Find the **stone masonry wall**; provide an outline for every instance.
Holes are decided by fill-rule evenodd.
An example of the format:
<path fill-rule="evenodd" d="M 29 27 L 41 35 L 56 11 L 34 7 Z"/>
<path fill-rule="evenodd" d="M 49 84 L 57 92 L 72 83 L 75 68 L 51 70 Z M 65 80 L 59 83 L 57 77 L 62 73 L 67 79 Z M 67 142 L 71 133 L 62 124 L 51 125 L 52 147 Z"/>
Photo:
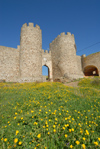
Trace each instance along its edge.
<path fill-rule="evenodd" d="M 53 81 L 53 77 L 52 68 L 52 62 L 51 55 L 51 51 L 48 52 L 46 49 L 44 53 L 44 50 L 42 50 L 42 66 L 45 66 L 43 65 L 47 66 L 49 70 L 49 75 L 48 73 L 49 77 L 49 80 L 52 81 Z M 43 78 L 44 78 L 44 77 L 43 76 Z"/>
<path fill-rule="evenodd" d="M 46 51 L 42 50 L 42 32 L 39 26 L 37 25 L 34 27 L 33 23 L 29 23 L 29 25 L 26 24 L 26 23 L 22 26 L 21 31 L 20 42 L 20 46 L 17 47 L 17 49 L 8 47 L 0 46 L 0 80 L 4 80 L 8 82 L 31 82 L 47 80 L 42 76 L 42 66 L 44 65 L 48 67 L 49 71 L 49 79 L 52 81 L 65 77 L 68 79 L 74 79 L 81 78 L 85 75 L 88 75 L 90 70 L 97 75 L 96 73 L 98 72 L 100 77 L 100 52 L 92 54 L 86 57 L 87 56 L 76 56 L 76 47 L 75 42 L 74 35 L 68 32 L 67 35 L 64 33 L 62 33 L 55 38 L 50 45 L 50 49 L 49 53 L 46 49 Z M 84 71 L 85 67 L 86 69 L 84 73 Z"/>
<path fill-rule="evenodd" d="M 52 58 L 53 70 L 53 75 L 54 79 L 58 77 L 59 78 L 65 76 L 69 78 L 78 78 L 83 77 L 83 76 L 82 72 L 79 71 L 77 62 L 76 51 L 76 47 L 74 37 L 74 35 L 70 35 L 72 34 L 68 32 L 66 36 L 65 33 L 61 33 L 61 35 L 58 35 L 53 41 L 50 45 L 51 54 Z"/>
<path fill-rule="evenodd" d="M 80 74 L 85 75 L 83 74 L 82 65 L 82 57 L 80 56 L 76 56 L 77 58 L 77 62 L 79 73 Z"/>
<path fill-rule="evenodd" d="M 42 81 L 42 36 L 40 27 L 37 24 L 34 28 L 33 23 L 29 23 L 29 25 L 28 27 L 26 23 L 22 26 L 21 30 L 20 47 L 21 47 L 20 52 L 20 73 L 21 81 L 26 81 L 31 82 L 38 81 Z"/>
<path fill-rule="evenodd" d="M 83 57 L 83 72 L 85 68 L 85 67 L 90 66 L 94 66 L 98 69 L 99 75 L 100 77 L 100 52 L 96 52 L 98 53 L 94 53 L 92 54 L 87 56 L 87 58 L 84 54 Z"/>
<path fill-rule="evenodd" d="M 4 80 L 8 82 L 16 82 L 18 81 L 19 73 L 19 47 L 20 49 L 19 45 L 17 49 L 16 49 L 8 47 L 0 46 L 0 80 Z"/>
<path fill-rule="evenodd" d="M 62 77 L 62 74 L 60 68 L 58 67 L 60 56 L 60 52 L 58 51 L 59 47 L 59 41 L 60 35 L 58 35 L 57 38 L 55 38 L 52 42 L 51 44 L 50 42 L 50 47 L 52 62 L 53 76 L 53 80 L 57 79 L 58 78 Z"/>

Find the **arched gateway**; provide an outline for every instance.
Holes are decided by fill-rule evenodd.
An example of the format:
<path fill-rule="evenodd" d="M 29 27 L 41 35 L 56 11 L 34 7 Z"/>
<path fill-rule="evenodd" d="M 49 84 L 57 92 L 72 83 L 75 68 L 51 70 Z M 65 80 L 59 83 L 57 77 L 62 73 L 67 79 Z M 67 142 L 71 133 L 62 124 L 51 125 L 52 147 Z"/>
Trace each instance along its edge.
<path fill-rule="evenodd" d="M 99 73 L 97 67 L 92 65 L 89 65 L 85 67 L 84 70 L 84 75 L 87 76 L 99 76 Z"/>
<path fill-rule="evenodd" d="M 46 66 L 48 69 L 48 79 L 49 81 L 53 81 L 52 70 L 52 66 L 51 55 L 51 51 L 49 51 L 49 54 L 47 50 L 43 51 L 45 50 L 42 50 L 42 66 Z M 43 75 L 43 82 L 47 81 L 46 80 L 46 77 L 45 79 Z"/>

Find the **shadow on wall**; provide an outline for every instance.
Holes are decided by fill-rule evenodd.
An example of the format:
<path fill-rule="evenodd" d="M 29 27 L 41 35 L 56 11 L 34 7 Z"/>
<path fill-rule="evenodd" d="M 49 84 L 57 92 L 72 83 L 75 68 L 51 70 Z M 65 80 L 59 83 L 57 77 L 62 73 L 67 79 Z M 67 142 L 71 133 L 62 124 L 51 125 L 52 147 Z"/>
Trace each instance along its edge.
<path fill-rule="evenodd" d="M 96 66 L 90 65 L 88 67 L 87 65 L 84 69 L 84 75 L 87 76 L 99 76 L 99 72 Z"/>

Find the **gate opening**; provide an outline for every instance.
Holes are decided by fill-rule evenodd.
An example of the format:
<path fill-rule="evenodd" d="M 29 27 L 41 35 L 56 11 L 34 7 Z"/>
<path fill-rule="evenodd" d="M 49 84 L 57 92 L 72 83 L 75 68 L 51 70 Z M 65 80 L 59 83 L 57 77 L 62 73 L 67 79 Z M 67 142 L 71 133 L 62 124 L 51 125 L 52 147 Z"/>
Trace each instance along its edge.
<path fill-rule="evenodd" d="M 45 82 L 49 81 L 50 77 L 49 70 L 48 66 L 44 65 L 42 67 L 42 72 L 43 82 Z"/>
<path fill-rule="evenodd" d="M 99 76 L 99 73 L 97 67 L 96 67 L 92 65 L 88 66 L 87 65 L 84 69 L 84 75 L 87 76 Z"/>

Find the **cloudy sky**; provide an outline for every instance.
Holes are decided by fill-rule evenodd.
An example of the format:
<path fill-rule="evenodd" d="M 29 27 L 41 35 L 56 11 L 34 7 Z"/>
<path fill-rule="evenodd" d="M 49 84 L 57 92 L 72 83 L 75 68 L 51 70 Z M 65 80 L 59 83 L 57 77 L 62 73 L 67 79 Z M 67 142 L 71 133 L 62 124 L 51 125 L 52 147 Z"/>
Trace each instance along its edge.
<path fill-rule="evenodd" d="M 25 23 L 33 22 L 35 25 L 38 24 L 42 30 L 42 47 L 44 50 L 49 49 L 49 44 L 62 32 L 66 32 L 64 33 L 70 32 L 75 35 L 75 40 L 77 48 L 77 55 L 87 54 L 86 55 L 100 51 L 100 0 L 0 0 L 0 45 L 10 47 L 17 48 L 17 45 L 20 45 L 20 33 L 22 25 Z"/>

